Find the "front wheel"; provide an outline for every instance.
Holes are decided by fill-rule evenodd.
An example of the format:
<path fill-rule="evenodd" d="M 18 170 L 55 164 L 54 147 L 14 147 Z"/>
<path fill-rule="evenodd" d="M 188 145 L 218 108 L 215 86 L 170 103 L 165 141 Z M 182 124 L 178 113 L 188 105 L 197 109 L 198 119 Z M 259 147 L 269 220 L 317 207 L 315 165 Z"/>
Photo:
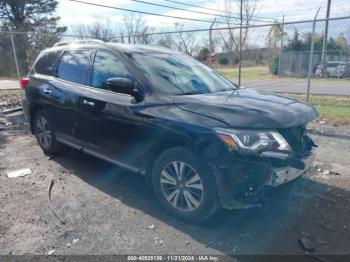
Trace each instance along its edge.
<path fill-rule="evenodd" d="M 153 170 L 153 186 L 156 194 L 160 202 L 165 209 L 173 215 L 181 219 L 192 222 L 199 222 L 205 220 L 215 213 L 219 206 L 218 196 L 215 178 L 210 170 L 204 162 L 195 154 L 189 150 L 181 147 L 176 147 L 164 151 L 158 158 L 155 163 Z"/>

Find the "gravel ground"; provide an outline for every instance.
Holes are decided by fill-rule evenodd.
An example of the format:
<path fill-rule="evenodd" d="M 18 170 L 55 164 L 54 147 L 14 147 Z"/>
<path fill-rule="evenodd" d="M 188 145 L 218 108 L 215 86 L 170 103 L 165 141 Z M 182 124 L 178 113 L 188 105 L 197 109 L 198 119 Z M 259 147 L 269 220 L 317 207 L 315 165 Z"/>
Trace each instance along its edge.
<path fill-rule="evenodd" d="M 146 186 L 143 178 L 129 173 L 116 167 L 73 150 L 68 149 L 50 159 L 42 153 L 34 137 L 20 128 L 13 127 L 0 132 L 0 255 L 15 254 L 46 254 L 53 249 L 55 255 L 102 254 L 304 254 L 297 240 L 302 237 L 311 241 L 317 255 L 332 254 L 350 254 L 349 246 L 350 242 L 350 140 L 345 140 L 319 136 L 314 136 L 315 141 L 319 144 L 316 166 L 313 171 L 298 181 L 289 192 L 284 188 L 272 195 L 271 200 L 261 208 L 239 211 L 222 210 L 210 220 L 200 224 L 189 224 L 172 218 L 160 208 L 151 190 Z M 62 226 L 49 207 L 47 192 L 52 178 L 55 182 L 52 192 L 53 204 L 66 223 Z M 25 177 L 11 178 L 6 177 L 7 171 L 30 167 L 32 174 Z"/>

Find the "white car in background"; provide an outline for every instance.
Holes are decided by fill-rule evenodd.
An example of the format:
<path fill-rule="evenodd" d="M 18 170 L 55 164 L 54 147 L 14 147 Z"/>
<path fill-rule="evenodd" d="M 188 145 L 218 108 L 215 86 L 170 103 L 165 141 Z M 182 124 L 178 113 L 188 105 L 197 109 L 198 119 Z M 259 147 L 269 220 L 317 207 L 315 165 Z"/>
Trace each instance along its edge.
<path fill-rule="evenodd" d="M 320 64 L 317 68 L 316 73 L 315 73 L 317 77 L 332 77 L 343 78 L 350 77 L 350 62 L 327 62 L 327 64 L 325 65 Z"/>

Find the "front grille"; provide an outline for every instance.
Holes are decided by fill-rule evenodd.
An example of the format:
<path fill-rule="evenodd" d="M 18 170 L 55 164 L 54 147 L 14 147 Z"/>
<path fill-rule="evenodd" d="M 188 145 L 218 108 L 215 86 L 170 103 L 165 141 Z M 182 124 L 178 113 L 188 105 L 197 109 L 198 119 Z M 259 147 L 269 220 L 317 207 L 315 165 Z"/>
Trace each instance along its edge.
<path fill-rule="evenodd" d="M 310 150 L 311 148 L 309 144 L 309 139 L 306 134 L 306 125 L 302 125 L 296 127 L 281 129 L 279 130 L 281 134 L 286 140 L 289 144 L 293 150 L 296 156 L 296 157 L 301 158 L 305 156 Z"/>

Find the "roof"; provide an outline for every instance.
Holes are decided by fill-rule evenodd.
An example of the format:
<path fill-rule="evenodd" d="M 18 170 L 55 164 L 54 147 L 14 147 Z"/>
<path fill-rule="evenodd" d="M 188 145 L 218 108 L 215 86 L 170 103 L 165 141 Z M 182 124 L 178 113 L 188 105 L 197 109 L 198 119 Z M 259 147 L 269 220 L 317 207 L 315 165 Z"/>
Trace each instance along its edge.
<path fill-rule="evenodd" d="M 129 44 L 111 43 L 107 43 L 107 45 L 118 50 L 119 51 L 129 53 L 160 53 L 169 54 L 180 53 L 177 51 L 171 50 L 171 49 L 160 46 L 149 45 L 135 44 Z"/>
<path fill-rule="evenodd" d="M 45 50 L 46 51 L 50 51 L 70 49 L 87 47 L 88 48 L 104 47 L 108 49 L 113 49 L 120 52 L 127 53 L 144 53 L 151 54 L 149 53 L 166 54 L 176 54 L 176 53 L 180 54 L 180 52 L 169 49 L 164 47 L 158 46 L 139 44 L 127 44 L 108 42 L 98 41 L 94 40 L 81 40 L 83 41 L 76 40 L 72 41 L 60 42 L 56 44 L 52 47 Z"/>

